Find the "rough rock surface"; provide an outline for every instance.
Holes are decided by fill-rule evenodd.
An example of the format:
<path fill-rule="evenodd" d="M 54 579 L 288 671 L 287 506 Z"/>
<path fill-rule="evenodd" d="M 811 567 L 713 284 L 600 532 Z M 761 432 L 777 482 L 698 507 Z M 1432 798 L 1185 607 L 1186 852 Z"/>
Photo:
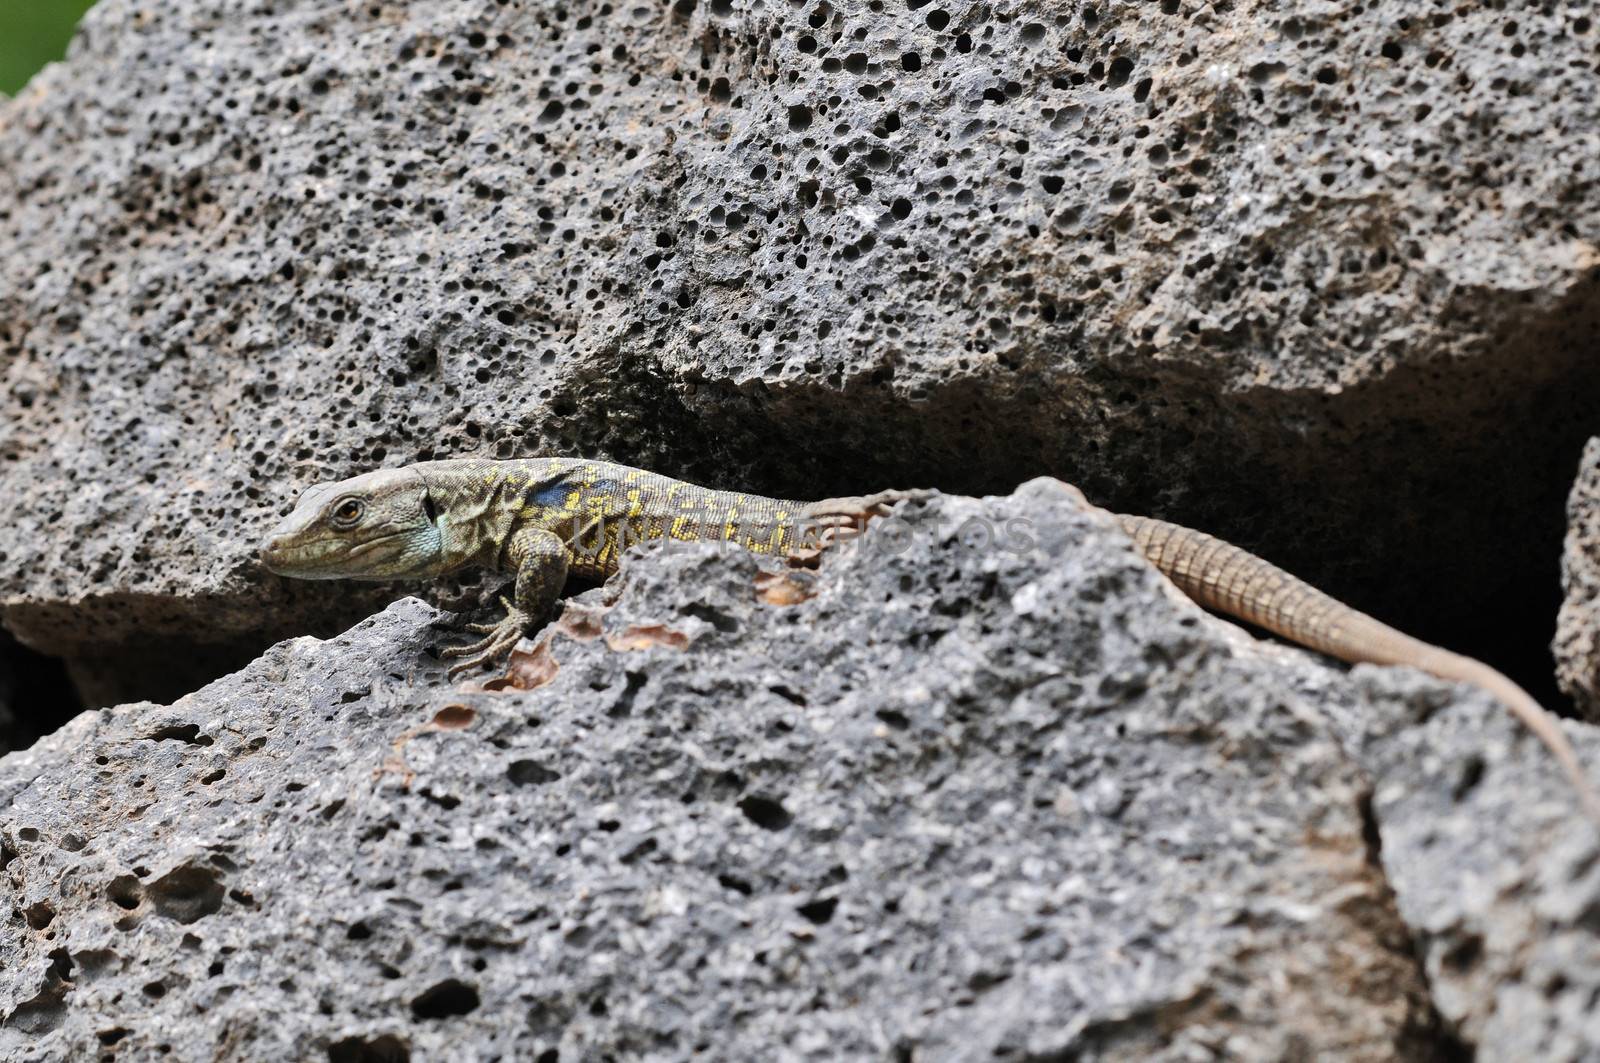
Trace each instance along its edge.
<path fill-rule="evenodd" d="M 1034 471 L 1074 478 L 1099 502 L 1176 517 L 1250 544 L 1407 624 L 1494 604 L 1504 618 L 1550 568 L 1562 471 L 1593 426 L 1592 338 L 1600 305 L 1596 26 L 1586 4 L 1446 10 L 1427 2 L 1097 4 L 683 0 L 670 5 L 103 0 L 63 63 L 0 111 L 0 493 L 0 616 L 28 642 L 58 654 L 139 660 L 160 640 L 225 643 L 215 660 L 240 662 L 273 638 L 366 615 L 379 596 L 292 590 L 264 581 L 250 554 L 263 526 L 310 480 L 425 456 L 555 450 L 621 458 L 722 483 L 819 496 L 902 483 L 1007 489 Z"/>
<path fill-rule="evenodd" d="M 1102 516 L 1082 512 L 1058 486 L 1039 481 L 1006 500 L 938 499 L 908 513 L 907 534 L 828 557 L 818 573 L 763 578 L 753 558 L 703 545 L 638 558 L 615 584 L 572 605 L 547 651 L 523 662 L 543 684 L 522 692 L 460 693 L 442 681 L 435 611 L 410 598 L 330 642 L 298 639 L 170 707 L 142 704 L 85 714 L 54 737 L 0 762 L 0 895 L 17 917 L 0 923 L 0 1053 L 18 1060 L 122 1056 L 233 1060 L 454 1058 L 461 1046 L 507 1058 L 768 1058 L 778 1044 L 794 1059 L 885 1058 L 1426 1058 L 1439 1042 L 1423 979 L 1369 838 L 1368 782 L 1320 702 L 1346 700 L 1353 715 L 1403 703 L 1393 692 L 1369 696 L 1307 656 L 1276 662 L 1234 649 L 1194 607 L 1175 601 Z M 1516 747 L 1533 793 L 1559 786 L 1524 743 Z M 1371 690 L 1407 689 L 1404 680 L 1377 672 Z M 1439 697 L 1439 687 L 1413 683 L 1406 698 Z"/>
<path fill-rule="evenodd" d="M 1373 779 L 1372 815 L 1383 862 L 1399 911 L 1424 962 L 1434 1006 L 1458 1039 L 1484 1060 L 1589 1060 L 1600 1056 L 1600 943 L 1600 833 L 1580 816 L 1542 748 L 1488 698 L 1474 697 L 1419 723 L 1414 713 L 1373 711 L 1352 723 L 1364 736 L 1351 746 Z M 1568 731 L 1592 773 L 1600 760 L 1600 731 L 1590 724 L 1568 723 Z M 1404 693 L 1406 685 L 1400 674 L 1372 672 L 1386 690 Z"/>
<path fill-rule="evenodd" d="M 911 484 L 996 489 L 1049 470 L 1119 509 L 1168 515 L 1237 540 L 1427 636 L 1481 620 L 1495 652 L 1543 651 L 1570 463 L 1600 410 L 1599 31 L 1586 4 L 1518 8 L 1252 0 L 1229 5 L 677 0 L 672 5 L 101 0 L 69 57 L 0 112 L 0 622 L 33 647 L 66 656 L 91 700 L 176 694 L 245 665 L 187 698 L 91 713 L 0 765 L 0 1057 L 434 1060 L 466 1044 L 511 1058 L 760 1057 L 782 1042 L 799 1058 L 1596 1058 L 1600 842 L 1543 752 L 1485 698 L 1393 671 L 1336 672 L 1304 654 L 1259 652 L 1165 591 L 1118 534 L 1047 485 L 1002 500 L 929 502 L 902 552 L 834 554 L 817 574 L 779 578 L 709 548 L 659 553 L 580 601 L 550 645 L 520 661 L 527 691 L 458 692 L 441 677 L 432 609 L 407 600 L 335 639 L 262 646 L 286 634 L 332 634 L 395 596 L 394 589 L 270 580 L 252 558 L 262 530 L 307 482 L 416 458 L 559 449 L 797 497 Z M 1020 554 L 952 530 L 974 514 L 1029 520 Z M 1571 725 L 1583 758 L 1600 764 L 1595 729 Z"/>
<path fill-rule="evenodd" d="M 1558 618 L 1554 650 L 1559 686 L 1586 718 L 1600 721 L 1600 437 L 1586 445 L 1567 503 L 1568 528 L 1562 555 L 1562 603 Z"/>

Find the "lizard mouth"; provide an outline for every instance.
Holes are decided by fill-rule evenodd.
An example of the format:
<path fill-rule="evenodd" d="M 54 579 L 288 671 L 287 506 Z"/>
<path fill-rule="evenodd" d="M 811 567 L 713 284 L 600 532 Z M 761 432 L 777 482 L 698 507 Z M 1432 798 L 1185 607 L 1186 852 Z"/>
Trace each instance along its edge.
<path fill-rule="evenodd" d="M 330 578 L 348 578 L 359 573 L 347 572 L 348 566 L 358 561 L 365 570 L 376 561 L 389 560 L 381 552 L 377 558 L 368 558 L 376 551 L 389 547 L 408 532 L 402 528 L 350 546 L 339 540 L 323 540 L 319 542 L 297 544 L 277 539 L 270 540 L 260 549 L 259 558 L 264 567 L 276 574 L 308 578 L 323 576 Z M 389 549 L 388 553 L 398 556 L 401 551 Z"/>

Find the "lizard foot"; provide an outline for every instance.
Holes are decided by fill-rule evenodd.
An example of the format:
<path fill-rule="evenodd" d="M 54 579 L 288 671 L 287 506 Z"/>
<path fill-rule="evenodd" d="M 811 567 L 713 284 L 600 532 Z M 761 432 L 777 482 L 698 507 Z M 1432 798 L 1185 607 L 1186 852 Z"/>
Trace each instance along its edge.
<path fill-rule="evenodd" d="M 466 630 L 487 636 L 477 642 L 465 646 L 453 647 L 441 651 L 441 658 L 466 658 L 449 668 L 448 675 L 453 679 L 462 674 L 493 663 L 509 651 L 529 628 L 533 618 L 510 603 L 505 597 L 500 597 L 501 604 L 507 609 L 506 616 L 495 624 L 469 624 Z"/>
<path fill-rule="evenodd" d="M 933 496 L 938 492 L 928 489 L 897 489 L 881 491 L 870 495 L 826 499 L 808 505 L 803 512 L 803 518 L 808 521 L 815 536 L 815 547 L 818 551 L 859 536 L 871 520 L 888 516 L 894 505 L 900 502 L 922 500 Z"/>

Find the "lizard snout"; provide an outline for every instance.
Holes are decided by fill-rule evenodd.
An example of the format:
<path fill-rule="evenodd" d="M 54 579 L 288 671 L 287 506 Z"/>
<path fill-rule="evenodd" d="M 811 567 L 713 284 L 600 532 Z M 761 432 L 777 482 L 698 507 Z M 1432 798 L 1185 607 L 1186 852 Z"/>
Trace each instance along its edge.
<path fill-rule="evenodd" d="M 276 537 L 270 539 L 259 549 L 258 556 L 262 565 L 270 571 L 279 572 L 285 560 L 282 540 Z"/>

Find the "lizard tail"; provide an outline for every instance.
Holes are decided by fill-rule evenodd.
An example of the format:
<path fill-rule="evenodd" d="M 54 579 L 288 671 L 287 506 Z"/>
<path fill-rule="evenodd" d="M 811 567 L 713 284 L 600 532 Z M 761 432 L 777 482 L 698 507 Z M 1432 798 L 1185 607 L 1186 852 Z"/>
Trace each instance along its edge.
<path fill-rule="evenodd" d="M 1591 818 L 1600 824 L 1600 796 L 1590 782 L 1558 720 L 1509 678 L 1484 663 L 1414 638 L 1343 603 L 1255 555 L 1213 536 L 1156 519 L 1118 514 L 1117 520 L 1150 562 L 1199 605 L 1258 626 L 1301 645 L 1345 661 L 1410 666 L 1446 680 L 1472 683 L 1501 701 L 1550 751 L 1571 783 Z"/>

